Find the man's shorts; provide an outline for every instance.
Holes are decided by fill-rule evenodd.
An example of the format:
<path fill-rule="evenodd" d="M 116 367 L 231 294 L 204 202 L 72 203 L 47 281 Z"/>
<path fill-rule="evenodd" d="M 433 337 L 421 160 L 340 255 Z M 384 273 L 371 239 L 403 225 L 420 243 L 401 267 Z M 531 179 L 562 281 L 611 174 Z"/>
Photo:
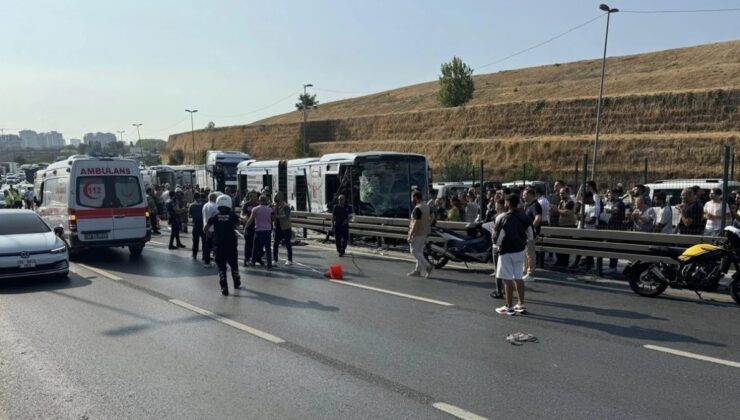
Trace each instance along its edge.
<path fill-rule="evenodd" d="M 496 277 L 505 280 L 521 280 L 523 277 L 523 268 L 526 250 L 521 252 L 501 254 L 498 258 Z"/>

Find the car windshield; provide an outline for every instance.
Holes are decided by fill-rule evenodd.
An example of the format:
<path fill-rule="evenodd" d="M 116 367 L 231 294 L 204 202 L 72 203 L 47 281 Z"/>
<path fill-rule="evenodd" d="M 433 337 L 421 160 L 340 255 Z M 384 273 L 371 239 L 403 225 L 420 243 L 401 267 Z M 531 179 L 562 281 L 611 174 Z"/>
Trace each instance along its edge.
<path fill-rule="evenodd" d="M 35 214 L 3 214 L 0 220 L 0 235 L 10 235 L 25 234 L 44 233 L 50 231 L 49 227 Z"/>

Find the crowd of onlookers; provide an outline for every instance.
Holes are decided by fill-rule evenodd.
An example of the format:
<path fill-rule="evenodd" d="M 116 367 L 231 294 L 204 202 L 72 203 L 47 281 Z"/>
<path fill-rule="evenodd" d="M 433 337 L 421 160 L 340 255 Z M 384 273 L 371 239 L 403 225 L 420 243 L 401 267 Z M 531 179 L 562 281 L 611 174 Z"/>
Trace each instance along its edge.
<path fill-rule="evenodd" d="M 671 234 L 686 234 L 712 236 L 719 236 L 724 212 L 726 226 L 740 220 L 740 192 L 732 191 L 723 211 L 722 189 L 716 188 L 706 191 L 697 186 L 684 188 L 680 195 L 680 203 L 672 206 L 664 192 L 658 191 L 651 196 L 649 189 L 643 185 L 636 185 L 628 191 L 620 184 L 602 193 L 598 191 L 595 182 L 590 181 L 576 191 L 563 181 L 559 180 L 554 183 L 551 194 L 546 194 L 543 188 L 509 187 L 489 188 L 485 193 L 482 212 L 479 199 L 480 189 L 477 185 L 466 191 L 447 197 L 435 197 L 428 201 L 436 220 L 467 222 L 492 222 L 504 212 L 505 199 L 513 194 L 522 197 L 520 206 L 523 210 L 534 207 L 528 210 L 535 226 L 554 226 L 570 228 L 617 230 Z M 555 265 L 574 268 L 589 268 L 593 266 L 593 259 L 576 257 L 569 266 L 570 255 L 557 255 Z M 616 271 L 617 261 L 612 259 L 607 272 Z"/>

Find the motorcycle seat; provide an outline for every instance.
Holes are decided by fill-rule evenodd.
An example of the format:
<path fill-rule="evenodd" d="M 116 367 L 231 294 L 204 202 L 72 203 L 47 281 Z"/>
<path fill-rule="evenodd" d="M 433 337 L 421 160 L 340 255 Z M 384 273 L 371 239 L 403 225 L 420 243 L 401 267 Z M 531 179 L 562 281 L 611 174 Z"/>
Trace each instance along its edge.
<path fill-rule="evenodd" d="M 664 255 L 670 257 L 677 257 L 683 254 L 684 251 L 673 248 L 666 246 L 649 246 L 649 250 L 659 254 Z"/>

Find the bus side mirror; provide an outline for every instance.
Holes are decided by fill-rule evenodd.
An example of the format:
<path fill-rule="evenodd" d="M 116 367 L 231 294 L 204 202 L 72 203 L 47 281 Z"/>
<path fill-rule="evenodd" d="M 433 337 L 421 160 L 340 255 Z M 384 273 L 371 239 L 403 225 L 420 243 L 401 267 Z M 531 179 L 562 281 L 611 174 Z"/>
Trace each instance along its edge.
<path fill-rule="evenodd" d="M 58 226 L 53 229 L 53 230 L 56 236 L 63 238 L 64 233 L 64 229 L 62 226 Z"/>

